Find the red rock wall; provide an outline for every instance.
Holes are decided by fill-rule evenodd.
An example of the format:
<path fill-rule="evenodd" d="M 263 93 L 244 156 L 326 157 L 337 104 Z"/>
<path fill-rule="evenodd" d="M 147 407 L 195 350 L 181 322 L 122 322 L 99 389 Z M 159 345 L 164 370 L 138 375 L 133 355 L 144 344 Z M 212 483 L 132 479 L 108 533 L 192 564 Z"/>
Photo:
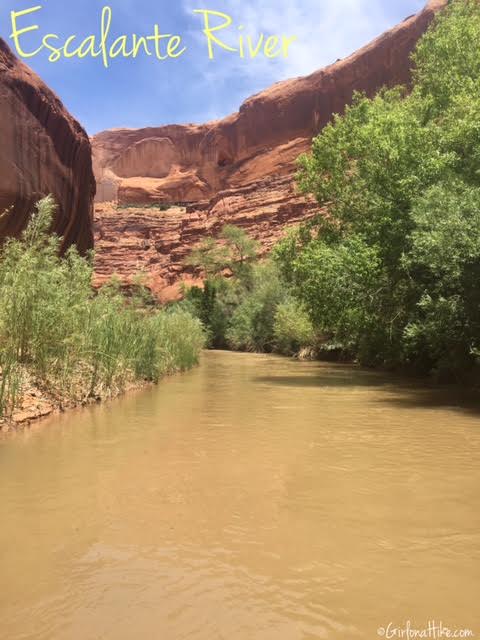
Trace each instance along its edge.
<path fill-rule="evenodd" d="M 255 183 L 246 187 L 221 192 L 211 201 L 203 205 L 195 204 L 188 207 L 173 207 L 165 211 L 135 207 L 125 209 L 116 207 L 109 203 L 97 204 L 95 241 L 96 249 L 96 284 L 102 284 L 115 272 L 124 283 L 129 283 L 135 273 L 143 270 L 147 276 L 147 283 L 160 301 L 166 302 L 179 297 L 179 281 L 193 282 L 196 278 L 191 269 L 185 268 L 184 263 L 192 248 L 207 235 L 217 235 L 224 224 L 229 223 L 243 228 L 260 241 L 263 253 L 267 252 L 288 229 L 314 215 L 317 209 L 315 202 L 299 197 L 289 176 Z"/>
<path fill-rule="evenodd" d="M 350 102 L 354 91 L 363 91 L 372 96 L 380 87 L 410 83 L 409 56 L 437 10 L 446 4 L 446 0 L 432 0 L 420 14 L 408 19 L 351 56 L 309 76 L 280 82 L 247 100 L 237 113 L 222 120 L 201 125 L 180 125 L 132 130 L 121 129 L 103 132 L 93 138 L 95 169 L 99 189 L 97 201 L 117 199 L 121 202 L 144 203 L 154 201 L 183 202 L 209 198 L 221 189 L 245 185 L 276 173 L 286 174 L 292 171 L 295 156 L 278 150 L 294 140 L 305 140 L 305 149 L 312 137 L 328 123 L 334 113 L 341 113 Z"/>
<path fill-rule="evenodd" d="M 67 111 L 55 94 L 25 65 L 14 56 L 4 41 L 0 40 L 0 212 L 10 209 L 9 213 L 0 220 L 0 239 L 18 235 L 25 227 L 35 202 L 51 193 L 55 198 L 58 205 L 55 221 L 55 231 L 64 238 L 63 249 L 75 242 L 82 252 L 93 246 L 93 201 L 95 190 L 90 142 L 86 133 Z"/>
<path fill-rule="evenodd" d="M 114 130 L 101 133 L 93 138 L 94 167 L 97 178 L 99 202 L 114 201 L 139 205 L 134 209 L 117 209 L 113 206 L 98 206 L 96 219 L 97 239 L 97 269 L 100 280 L 115 271 L 126 280 L 141 267 L 150 274 L 152 287 L 163 299 L 175 295 L 175 282 L 186 276 L 182 261 L 202 236 L 215 232 L 225 223 L 240 224 L 259 240 L 266 250 L 282 236 L 286 228 L 312 215 L 316 205 L 295 193 L 293 182 L 295 161 L 299 154 L 309 149 L 312 137 L 330 121 L 334 113 L 341 113 L 350 102 L 354 91 L 362 91 L 373 96 L 381 87 L 409 83 L 411 78 L 410 56 L 419 38 L 426 30 L 436 12 L 447 4 L 447 0 L 431 0 L 422 12 L 409 18 L 353 55 L 309 76 L 281 82 L 247 100 L 236 114 L 222 120 L 201 125 L 170 126 L 133 130 Z M 189 203 L 186 209 L 173 209 L 168 212 L 142 211 L 141 206 L 153 202 Z"/>

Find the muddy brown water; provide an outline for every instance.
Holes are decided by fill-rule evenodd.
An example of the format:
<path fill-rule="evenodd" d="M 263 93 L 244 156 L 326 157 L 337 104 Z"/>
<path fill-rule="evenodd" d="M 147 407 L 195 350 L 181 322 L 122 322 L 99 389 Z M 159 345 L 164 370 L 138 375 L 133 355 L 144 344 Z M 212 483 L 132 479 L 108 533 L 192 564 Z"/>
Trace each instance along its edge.
<path fill-rule="evenodd" d="M 156 388 L 127 396 L 121 400 L 51 419 L 30 431 L 0 439 L 0 640 L 291 640 L 377 638 L 379 628 L 427 627 L 429 620 L 457 629 L 469 628 L 479 636 L 480 538 L 480 411 L 451 397 L 447 392 L 352 367 L 317 363 L 300 363 L 276 357 L 215 352 L 205 354 L 200 368 L 164 381 Z"/>

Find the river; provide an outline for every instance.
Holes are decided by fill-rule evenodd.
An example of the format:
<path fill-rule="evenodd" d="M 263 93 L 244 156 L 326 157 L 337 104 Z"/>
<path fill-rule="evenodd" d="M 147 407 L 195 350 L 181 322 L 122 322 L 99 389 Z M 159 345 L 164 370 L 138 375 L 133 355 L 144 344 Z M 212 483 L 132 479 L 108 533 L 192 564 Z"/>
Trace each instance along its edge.
<path fill-rule="evenodd" d="M 480 578 L 480 410 L 437 389 L 349 366 L 300 362 L 269 356 L 206 352 L 199 368 L 113 402 L 52 418 L 30 430 L 0 439 L 0 640 L 252 640 L 375 639 L 379 628 L 401 629 L 409 621 L 421 630 L 431 621 L 480 633 L 478 602 Z"/>

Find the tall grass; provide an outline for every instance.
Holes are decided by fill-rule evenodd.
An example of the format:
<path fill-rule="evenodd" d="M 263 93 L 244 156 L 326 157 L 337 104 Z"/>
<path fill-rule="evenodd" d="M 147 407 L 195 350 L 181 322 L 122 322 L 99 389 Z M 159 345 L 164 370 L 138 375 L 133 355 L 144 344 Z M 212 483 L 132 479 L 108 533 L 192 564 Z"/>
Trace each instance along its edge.
<path fill-rule="evenodd" d="M 122 295 L 119 284 L 113 281 L 95 293 L 91 288 L 92 272 L 92 257 L 84 258 L 72 247 L 63 258 L 59 256 L 60 239 L 49 233 L 55 206 L 51 197 L 39 202 L 28 226 L 20 239 L 8 239 L 0 252 L 0 417 L 11 414 L 22 398 L 22 384 L 26 377 L 34 378 L 36 384 L 61 397 L 78 402 L 93 397 L 115 394 L 136 380 L 158 381 L 162 375 L 192 367 L 197 361 L 204 344 L 204 335 L 200 322 L 184 311 L 163 311 L 145 305 L 143 292 L 128 299 Z"/>

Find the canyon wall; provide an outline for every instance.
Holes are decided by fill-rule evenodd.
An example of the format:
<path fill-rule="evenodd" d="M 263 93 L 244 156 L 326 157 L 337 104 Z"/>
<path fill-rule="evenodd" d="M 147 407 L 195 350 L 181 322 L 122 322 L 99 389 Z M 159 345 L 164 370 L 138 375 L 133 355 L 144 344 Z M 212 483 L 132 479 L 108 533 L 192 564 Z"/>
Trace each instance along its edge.
<path fill-rule="evenodd" d="M 312 138 L 331 120 L 333 113 L 342 113 L 356 90 L 372 95 L 382 87 L 409 83 L 411 79 L 410 55 L 420 37 L 426 30 L 436 12 L 447 4 L 447 0 L 431 0 L 420 13 L 407 19 L 354 54 L 308 76 L 280 82 L 247 100 L 236 113 L 224 119 L 202 125 L 178 125 L 141 129 L 120 129 L 103 132 L 93 137 L 94 167 L 98 187 L 96 223 L 97 270 L 100 280 L 115 271 L 126 281 L 137 269 L 143 269 L 149 274 L 151 286 L 162 299 L 175 295 L 175 283 L 185 275 L 183 260 L 197 241 L 206 234 L 215 233 L 227 222 L 242 226 L 261 241 L 265 251 L 292 225 L 314 214 L 316 209 L 312 200 L 297 195 L 293 182 L 296 157 L 309 149 Z M 165 211 L 144 208 L 155 203 L 167 203 L 180 205 Z"/>
<path fill-rule="evenodd" d="M 75 242 L 82 253 L 93 246 L 93 200 L 95 193 L 95 182 L 92 167 L 91 145 L 88 136 L 75 119 L 70 115 L 57 97 L 40 79 L 36 74 L 14 56 L 4 41 L 0 39 L 0 213 L 6 211 L 0 219 L 0 240 L 9 236 L 17 236 L 25 227 L 36 201 L 49 194 L 53 195 L 58 205 L 54 222 L 54 229 L 63 239 L 63 250 Z"/>

